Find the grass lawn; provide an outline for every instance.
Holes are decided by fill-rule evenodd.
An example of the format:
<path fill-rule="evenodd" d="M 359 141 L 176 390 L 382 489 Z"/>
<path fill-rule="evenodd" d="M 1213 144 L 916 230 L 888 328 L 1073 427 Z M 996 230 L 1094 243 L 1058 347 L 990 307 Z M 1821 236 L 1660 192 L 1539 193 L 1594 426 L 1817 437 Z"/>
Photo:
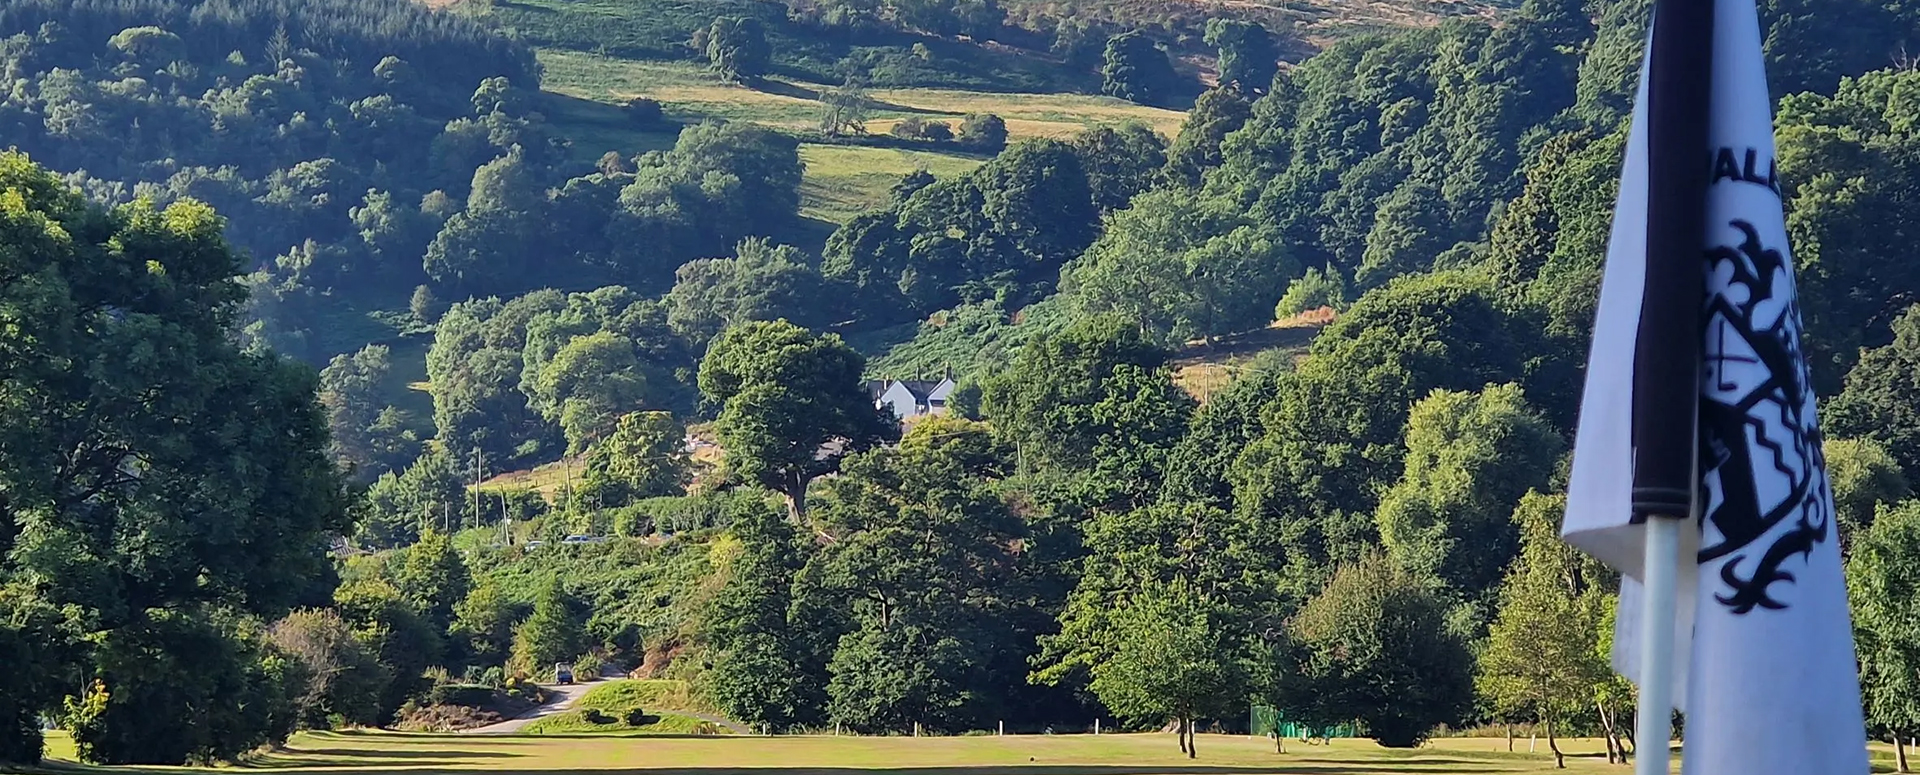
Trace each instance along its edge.
<path fill-rule="evenodd" d="M 1542 741 L 1536 754 L 1525 753 L 1526 741 L 1518 741 L 1519 753 L 1507 753 L 1500 739 L 1448 739 L 1414 750 L 1385 750 L 1367 741 L 1339 740 L 1329 747 L 1290 743 L 1286 754 L 1275 754 L 1269 741 L 1235 736 L 1200 735 L 1198 759 L 1190 762 L 1179 753 L 1173 736 L 1164 734 L 914 738 L 892 737 L 621 737 L 617 736 L 501 737 L 361 732 L 299 734 L 284 751 L 256 757 L 251 767 L 365 773 L 407 770 L 438 775 L 489 772 L 657 773 L 661 775 L 733 775 L 774 767 L 801 775 L 859 775 L 866 770 L 887 775 L 1250 775 L 1257 773 L 1332 775 L 1383 775 L 1389 773 L 1421 773 L 1428 775 L 1590 773 L 1623 773 L 1626 768 L 1606 766 L 1597 741 L 1570 741 L 1562 744 L 1573 753 L 1568 770 L 1556 771 Z M 72 747 L 62 738 L 50 741 L 51 754 L 70 759 Z"/>

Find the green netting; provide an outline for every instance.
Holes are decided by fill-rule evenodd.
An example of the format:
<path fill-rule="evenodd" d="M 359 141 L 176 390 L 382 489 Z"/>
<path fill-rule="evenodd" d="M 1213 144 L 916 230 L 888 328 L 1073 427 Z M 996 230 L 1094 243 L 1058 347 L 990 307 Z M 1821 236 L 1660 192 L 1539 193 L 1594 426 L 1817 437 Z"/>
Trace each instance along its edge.
<path fill-rule="evenodd" d="M 1356 736 L 1352 725 L 1348 724 L 1333 725 L 1325 728 L 1314 728 L 1307 725 L 1284 720 L 1273 707 L 1256 705 L 1250 708 L 1249 728 L 1252 735 L 1264 737 L 1277 733 L 1284 738 L 1293 739 L 1328 738 L 1348 738 Z"/>

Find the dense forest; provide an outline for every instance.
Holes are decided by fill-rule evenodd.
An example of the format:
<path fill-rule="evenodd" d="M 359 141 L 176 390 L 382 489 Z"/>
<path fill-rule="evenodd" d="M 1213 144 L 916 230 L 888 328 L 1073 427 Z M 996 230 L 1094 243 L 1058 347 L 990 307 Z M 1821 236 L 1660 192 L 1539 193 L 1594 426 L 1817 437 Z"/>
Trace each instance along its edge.
<path fill-rule="evenodd" d="M 737 121 L 668 122 L 639 99 L 629 117 L 677 138 L 655 150 L 576 148 L 536 110 L 541 73 L 529 45 L 492 27 L 506 13 L 437 13 L 401 0 L 29 0 L 0 7 L 0 126 L 20 152 L 0 158 L 0 380 L 0 722 L 0 761 L 37 761 L 43 720 L 67 729 L 88 761 L 162 763 L 229 758 L 302 728 L 422 724 L 455 687 L 523 694 L 559 661 L 684 679 L 728 718 L 783 731 L 839 727 L 862 733 L 1072 729 L 1095 717 L 1148 728 L 1238 727 L 1257 703 L 1313 728 L 1353 723 L 1385 746 L 1412 746 L 1440 728 L 1520 721 L 1605 737 L 1615 759 L 1634 698 L 1605 665 L 1614 579 L 1557 541 L 1569 437 L 1648 4 L 1530 0 L 1497 18 L 1349 37 L 1284 68 L 1273 35 L 1250 23 L 1206 25 L 1221 84 L 1198 95 L 1177 137 L 1129 124 L 1007 144 L 1006 121 L 979 114 L 960 127 L 980 166 L 942 177 L 916 171 L 812 249 L 794 237 L 805 175 L 798 132 Z M 1908 580 L 1920 519 L 1906 472 L 1920 470 L 1920 276 L 1900 262 L 1920 141 L 1909 131 L 1920 75 L 1897 63 L 1920 27 L 1920 9 L 1779 2 L 1761 8 L 1778 116 L 1779 166 L 1846 544 L 1868 713 L 1877 736 L 1920 734 L 1910 683 L 1920 645 Z M 763 26 L 854 25 L 951 40 L 1005 20 L 992 2 L 789 8 Z M 1328 322 L 1306 349 L 1231 360 L 1232 380 L 1200 401 L 1174 381 L 1173 358 L 1299 315 Z M 1096 31 L 1101 91 L 1145 103 L 1199 87 L 1135 30 Z M 741 14 L 690 22 L 716 75 L 746 83 L 806 62 Z M 869 378 L 946 372 L 959 382 L 942 415 L 902 423 L 876 409 Z M 395 404 L 396 345 L 425 341 L 430 419 Z M 477 484 L 497 473 L 558 468 L 558 484 Z M 202 715 L 142 713 L 156 704 L 210 709 Z"/>

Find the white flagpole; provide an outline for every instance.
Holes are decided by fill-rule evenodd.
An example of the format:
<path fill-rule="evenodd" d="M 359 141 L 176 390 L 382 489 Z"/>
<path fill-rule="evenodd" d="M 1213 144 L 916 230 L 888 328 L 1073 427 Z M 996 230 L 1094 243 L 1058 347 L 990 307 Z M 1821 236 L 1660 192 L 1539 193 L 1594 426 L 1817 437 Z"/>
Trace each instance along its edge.
<path fill-rule="evenodd" d="M 1669 775 L 1675 619 L 1680 533 L 1685 519 L 1652 515 L 1644 524 L 1644 583 L 1642 615 L 1639 634 L 1642 665 L 1636 726 L 1636 775 Z"/>

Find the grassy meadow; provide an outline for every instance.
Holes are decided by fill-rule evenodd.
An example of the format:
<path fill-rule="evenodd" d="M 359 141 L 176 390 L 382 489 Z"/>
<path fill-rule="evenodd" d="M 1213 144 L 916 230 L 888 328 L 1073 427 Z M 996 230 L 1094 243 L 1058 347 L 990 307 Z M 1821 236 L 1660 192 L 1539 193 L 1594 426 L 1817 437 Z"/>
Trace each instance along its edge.
<path fill-rule="evenodd" d="M 569 484 L 569 476 L 573 486 L 578 486 L 584 476 L 585 460 L 580 458 L 569 458 L 540 465 L 536 468 L 505 473 L 480 483 L 472 488 L 481 492 L 534 490 L 554 501 L 564 495 Z"/>
<path fill-rule="evenodd" d="M 1197 760 L 1186 760 L 1169 734 L 984 736 L 935 738 L 798 736 L 792 737 L 714 736 L 665 737 L 579 736 L 489 736 L 363 732 L 300 733 L 283 750 L 252 757 L 246 768 L 344 773 L 409 772 L 449 775 L 472 773 L 656 773 L 660 775 L 742 775 L 774 769 L 798 775 L 1238 775 L 1256 774 L 1371 775 L 1418 772 L 1427 775 L 1547 775 L 1551 773 L 1621 773 L 1626 768 L 1606 765 L 1597 740 L 1562 741 L 1569 753 L 1568 770 L 1555 770 L 1543 740 L 1532 754 L 1523 738 L 1511 754 L 1501 739 L 1442 739 L 1413 750 L 1388 750 L 1363 740 L 1337 740 L 1330 746 L 1289 743 L 1287 754 L 1275 754 L 1271 741 L 1224 735 L 1199 735 Z M 70 760 L 73 747 L 62 737 L 50 741 L 53 756 Z M 94 771 L 59 762 L 59 772 Z"/>
<path fill-rule="evenodd" d="M 587 160 L 610 150 L 632 153 L 671 146 L 677 127 L 635 128 L 626 121 L 616 106 L 636 96 L 659 100 L 668 119 L 684 123 L 711 118 L 749 122 L 798 133 L 816 130 L 822 109 L 817 97 L 825 85 L 789 77 L 774 77 L 756 89 L 725 83 L 695 62 L 638 60 L 556 49 L 542 49 L 538 56 L 545 70 L 546 114 L 574 143 L 576 153 Z M 967 113 L 994 113 L 1006 120 L 1011 140 L 1068 137 L 1091 126 L 1144 123 L 1168 138 L 1177 133 L 1185 114 L 1104 97 L 1075 94 L 1002 93 L 953 89 L 877 89 L 868 93 L 875 104 L 867 125 L 870 134 L 882 135 L 908 115 L 957 125 Z M 839 224 L 861 211 L 884 202 L 889 188 L 903 175 L 922 168 L 941 178 L 967 172 L 985 159 L 939 143 L 903 148 L 804 142 L 800 151 L 808 169 L 802 187 L 802 215 L 818 223 Z"/>

